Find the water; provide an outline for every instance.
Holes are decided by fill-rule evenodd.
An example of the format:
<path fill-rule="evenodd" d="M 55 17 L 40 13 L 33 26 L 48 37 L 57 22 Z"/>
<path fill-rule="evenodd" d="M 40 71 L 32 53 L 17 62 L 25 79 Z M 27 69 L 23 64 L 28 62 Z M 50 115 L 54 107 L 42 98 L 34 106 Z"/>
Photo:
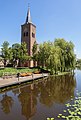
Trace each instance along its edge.
<path fill-rule="evenodd" d="M 76 69 L 74 77 L 73 75 L 68 75 L 56 77 L 50 77 L 44 80 L 42 78 L 41 80 L 36 82 L 32 82 L 31 84 L 22 86 L 2 93 L 0 93 L 0 120 L 47 120 L 48 116 L 50 118 L 52 117 L 56 119 L 54 120 L 59 120 L 57 117 L 59 113 L 62 113 L 65 108 L 66 110 L 65 103 L 70 102 L 71 102 L 71 97 L 75 97 L 76 96 L 76 92 L 77 90 L 81 91 L 81 71 Z"/>

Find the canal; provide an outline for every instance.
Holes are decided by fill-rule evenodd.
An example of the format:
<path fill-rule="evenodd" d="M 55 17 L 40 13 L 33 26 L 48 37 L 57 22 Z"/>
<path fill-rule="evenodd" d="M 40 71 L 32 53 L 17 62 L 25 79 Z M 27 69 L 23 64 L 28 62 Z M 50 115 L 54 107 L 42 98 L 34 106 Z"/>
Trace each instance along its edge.
<path fill-rule="evenodd" d="M 71 99 L 74 99 L 77 91 L 81 92 L 81 71 L 79 70 L 75 70 L 75 74 L 73 75 L 70 74 L 62 76 L 54 77 L 56 76 L 51 76 L 47 78 L 44 79 L 44 78 L 38 81 L 32 82 L 32 83 L 28 85 L 24 85 L 14 89 L 12 89 L 8 91 L 0 93 L 0 120 L 47 120 L 47 118 L 55 118 L 55 120 L 62 120 L 62 118 L 58 119 L 60 118 L 57 117 L 60 112 L 62 114 L 64 109 L 66 109 L 66 108 L 65 104 L 69 102 L 70 103 L 72 102 Z"/>

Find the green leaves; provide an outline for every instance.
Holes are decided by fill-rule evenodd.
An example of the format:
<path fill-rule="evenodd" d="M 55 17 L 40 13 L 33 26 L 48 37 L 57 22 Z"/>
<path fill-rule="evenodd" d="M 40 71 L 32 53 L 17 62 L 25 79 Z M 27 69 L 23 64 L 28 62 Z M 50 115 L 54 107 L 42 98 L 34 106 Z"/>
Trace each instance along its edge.
<path fill-rule="evenodd" d="M 46 68 L 46 69 L 50 70 L 51 74 L 57 74 L 58 71 L 62 72 L 69 71 L 75 68 L 75 62 L 76 64 L 75 60 L 74 47 L 74 46 L 72 42 L 68 42 L 63 39 L 55 39 L 55 41 L 53 42 L 44 42 L 44 43 L 39 45 L 38 60 L 41 66 Z"/>
<path fill-rule="evenodd" d="M 81 120 L 80 115 L 81 117 L 81 95 L 80 97 L 81 93 L 77 93 L 77 98 L 76 96 L 74 100 L 73 98 L 73 104 L 68 103 L 64 105 L 68 108 L 67 109 L 62 111 L 65 113 L 68 113 L 68 116 L 67 114 L 61 115 L 63 114 L 60 114 L 56 117 L 61 118 L 66 118 L 66 120 Z"/>
<path fill-rule="evenodd" d="M 53 118 L 47 118 L 47 120 L 56 120 Z"/>
<path fill-rule="evenodd" d="M 39 50 L 37 45 L 36 42 L 34 44 L 32 50 L 33 55 L 31 58 L 28 54 L 27 47 L 26 43 L 22 43 L 20 44 L 16 43 L 11 46 L 13 47 L 9 47 L 9 43 L 6 41 L 3 43 L 2 48 L 2 55 L 4 59 L 4 63 L 6 67 L 7 60 L 8 60 L 13 63 L 14 67 L 15 66 L 19 65 L 20 67 L 20 63 L 23 64 L 28 60 L 33 59 L 33 60 L 38 62 L 40 66 L 44 67 L 52 73 L 50 74 L 56 74 L 60 71 L 61 72 L 69 71 L 75 68 L 75 62 L 76 64 L 74 50 L 74 46 L 72 42 L 68 42 L 63 39 L 55 39 L 55 41 L 53 42 L 47 41 L 49 42 L 44 42 L 44 43 L 39 45 Z"/>
<path fill-rule="evenodd" d="M 73 43 L 71 42 L 72 41 L 68 42 L 63 39 L 56 39 L 54 43 L 55 43 L 55 46 L 59 46 L 61 50 L 60 58 L 61 66 L 61 71 L 65 71 L 69 69 L 70 71 L 70 69 L 74 69 L 75 67 L 75 62 L 76 64 L 75 60 L 74 47 Z"/>
<path fill-rule="evenodd" d="M 10 51 L 9 47 L 9 43 L 6 41 L 4 41 L 2 45 L 2 46 L 1 50 L 2 49 L 1 53 L 2 51 L 2 56 L 4 59 L 4 64 L 6 67 L 6 63 L 9 58 L 10 54 L 10 52 L 8 51 Z"/>
<path fill-rule="evenodd" d="M 16 43 L 11 46 L 13 47 L 9 47 L 9 43 L 6 41 L 5 40 L 2 46 L 2 56 L 4 59 L 4 63 L 6 67 L 7 60 L 9 63 L 12 63 L 14 67 L 20 65 L 22 62 L 22 65 L 25 61 L 30 60 L 30 56 L 28 56 L 27 48 L 26 43 L 20 43 L 22 44 Z"/>
<path fill-rule="evenodd" d="M 26 43 L 21 43 L 21 45 L 17 43 L 12 45 L 13 61 L 16 63 L 13 63 L 19 65 L 20 67 L 20 64 L 25 62 L 25 61 L 30 59 L 30 57 L 29 57 L 27 52 Z M 18 64 L 17 63 L 18 60 Z"/>

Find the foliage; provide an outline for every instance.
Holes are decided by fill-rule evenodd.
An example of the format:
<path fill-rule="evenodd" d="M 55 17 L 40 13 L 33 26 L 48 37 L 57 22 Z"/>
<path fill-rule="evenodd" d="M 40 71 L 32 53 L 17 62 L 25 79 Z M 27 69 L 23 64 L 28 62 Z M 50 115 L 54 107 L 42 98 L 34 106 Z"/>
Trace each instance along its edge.
<path fill-rule="evenodd" d="M 8 73 L 12 75 L 17 75 L 17 73 L 22 73 L 29 72 L 33 72 L 39 70 L 36 68 L 31 69 L 29 68 L 3 68 L 5 69 L 0 69 L 0 77 L 2 77 L 4 73 Z"/>
<path fill-rule="evenodd" d="M 40 63 L 41 66 L 42 64 L 42 68 L 43 67 L 47 66 L 47 62 L 49 55 L 50 57 L 51 48 L 51 44 L 52 46 L 51 42 L 44 42 L 44 43 L 39 45 L 39 48 L 38 59 Z"/>
<path fill-rule="evenodd" d="M 4 64 L 6 67 L 7 63 L 8 60 L 8 63 L 12 63 L 14 67 L 19 66 L 22 64 L 24 64 L 25 61 L 30 60 L 30 56 L 28 56 L 27 47 L 26 48 L 26 43 L 20 43 L 22 44 L 16 43 L 11 46 L 13 47 L 9 47 L 9 43 L 7 41 L 4 41 L 3 45 L 2 43 L 2 56 L 4 59 Z"/>
<path fill-rule="evenodd" d="M 13 47 L 9 47 L 9 43 L 6 41 L 3 43 L 2 48 L 2 55 L 4 59 L 4 63 L 6 67 L 6 64 L 8 60 L 10 64 L 11 62 L 15 68 L 17 66 L 22 66 L 22 64 L 23 64 L 28 60 L 29 60 L 33 59 L 34 63 L 38 62 L 38 66 L 42 66 L 42 68 L 47 68 L 45 69 L 50 70 L 51 74 L 57 74 L 59 71 L 62 72 L 74 70 L 76 63 L 76 57 L 74 53 L 74 45 L 71 41 L 69 42 L 63 39 L 55 39 L 55 41 L 53 42 L 47 41 L 49 42 L 45 42 L 39 45 L 39 49 L 38 51 L 37 43 L 35 42 L 32 49 L 32 56 L 31 58 L 28 54 L 26 43 L 22 43 L 20 44 L 16 43 L 11 46 Z"/>
<path fill-rule="evenodd" d="M 69 69 L 74 69 L 75 65 L 75 60 L 74 47 L 73 43 L 71 42 L 72 41 L 68 42 L 63 39 L 56 39 L 55 42 L 55 46 L 59 46 L 61 51 L 60 58 L 61 68 L 61 72 Z"/>
<path fill-rule="evenodd" d="M 35 54 L 37 50 L 37 43 L 35 41 L 32 49 L 33 54 Z"/>
<path fill-rule="evenodd" d="M 71 101 L 73 101 L 73 104 L 68 103 L 64 105 L 67 107 L 67 109 L 63 111 L 65 113 L 63 114 L 59 114 L 58 116 L 59 120 L 61 118 L 65 118 L 67 120 L 81 120 L 81 92 L 78 92 L 77 95 L 78 96 L 74 98 L 76 99 L 71 98 Z M 68 112 L 68 116 L 67 114 Z"/>
<path fill-rule="evenodd" d="M 76 66 L 81 68 L 81 59 L 78 59 L 76 62 Z"/>
<path fill-rule="evenodd" d="M 32 55 L 32 59 L 35 61 L 37 61 L 38 56 L 37 51 L 37 43 L 35 41 L 32 49 L 33 57 Z"/>
<path fill-rule="evenodd" d="M 59 47 L 57 47 L 53 46 L 52 48 L 51 46 L 51 50 L 50 55 L 47 61 L 48 65 L 47 63 L 47 67 L 51 70 L 51 74 L 55 74 L 53 73 L 57 74 L 55 73 L 59 70 L 60 64 L 60 58 L 59 57 L 60 51 Z"/>
<path fill-rule="evenodd" d="M 63 39 L 55 39 L 55 41 L 53 42 L 44 42 L 44 43 L 39 45 L 39 47 L 38 58 L 37 58 L 40 64 L 38 65 L 41 65 L 44 69 L 44 67 L 50 70 L 51 74 L 54 74 L 55 72 L 55 74 L 59 71 L 63 72 L 64 71 L 69 71 L 74 69 L 75 67 L 76 62 L 75 59 L 76 57 L 74 53 L 74 46 L 72 42 L 70 42 L 72 41 L 68 42 Z"/>
<path fill-rule="evenodd" d="M 12 45 L 12 55 L 13 53 L 12 59 L 12 63 L 14 63 L 14 68 L 17 64 L 18 59 L 19 61 L 20 53 L 20 44 L 16 43 Z"/>
<path fill-rule="evenodd" d="M 28 56 L 26 45 L 23 41 L 23 44 L 22 42 L 19 50 L 20 51 L 19 62 L 19 66 L 22 66 L 20 64 L 22 63 L 23 64 L 28 60 L 32 59 L 30 58 L 32 57 Z"/>
<path fill-rule="evenodd" d="M 9 50 L 9 42 L 8 41 L 4 41 L 2 45 L 2 46 L 1 50 L 2 49 L 1 53 L 2 51 L 2 56 L 4 59 L 4 64 L 6 67 L 6 63 L 9 58 L 10 53 Z"/>
<path fill-rule="evenodd" d="M 3 61 L 4 60 L 3 57 L 0 56 L 0 61 Z"/>

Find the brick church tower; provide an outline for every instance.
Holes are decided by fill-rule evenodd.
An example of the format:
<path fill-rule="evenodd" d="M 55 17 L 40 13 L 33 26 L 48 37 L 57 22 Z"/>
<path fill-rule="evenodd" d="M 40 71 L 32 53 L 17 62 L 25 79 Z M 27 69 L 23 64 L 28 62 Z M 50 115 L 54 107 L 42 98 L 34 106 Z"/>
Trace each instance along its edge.
<path fill-rule="evenodd" d="M 26 22 L 22 25 L 21 26 L 21 42 L 25 42 L 27 45 L 27 49 L 29 57 L 30 56 L 32 56 L 32 48 L 34 44 L 34 43 L 36 40 L 36 26 L 32 23 L 31 18 L 30 12 L 30 8 L 28 8 L 27 17 L 26 18 Z M 26 65 L 24 66 L 33 67 L 33 61 L 31 60 L 32 61 L 27 61 Z"/>

